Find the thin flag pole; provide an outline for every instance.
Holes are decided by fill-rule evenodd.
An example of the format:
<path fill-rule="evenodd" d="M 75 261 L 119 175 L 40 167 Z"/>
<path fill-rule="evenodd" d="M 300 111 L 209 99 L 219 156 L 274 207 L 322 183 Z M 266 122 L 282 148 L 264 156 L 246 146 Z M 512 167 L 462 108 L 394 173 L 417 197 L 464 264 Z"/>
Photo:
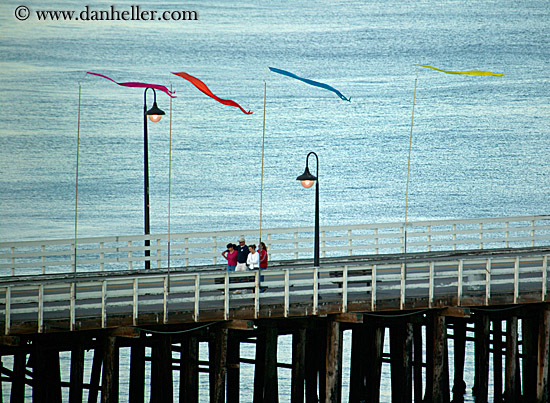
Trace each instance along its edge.
<path fill-rule="evenodd" d="M 170 226 L 171 222 L 171 174 L 172 152 L 171 146 L 172 144 L 172 97 L 170 97 L 170 108 L 169 131 L 169 178 L 168 186 L 169 184 L 168 195 L 168 257 L 167 288 L 168 294 L 170 291 L 170 264 L 171 242 L 171 230 Z M 170 85 L 170 92 L 172 92 L 172 85 Z"/>
<path fill-rule="evenodd" d="M 412 140 L 414 117 L 415 101 L 417 85 L 417 78 L 416 76 L 415 81 L 413 100 L 412 114 L 411 121 L 410 138 L 409 142 L 408 163 L 406 185 L 405 212 L 404 233 L 404 252 L 406 256 L 407 250 L 407 224 L 408 202 L 408 194 L 409 186 L 410 168 L 411 156 Z"/>
<path fill-rule="evenodd" d="M 261 242 L 262 236 L 262 226 L 263 192 L 263 188 L 264 156 L 265 134 L 266 109 L 266 90 L 267 86 L 264 80 L 264 100 L 263 123 L 263 128 L 262 145 L 262 149 L 261 172 L 261 181 L 260 204 L 260 225 L 259 242 Z"/>
<path fill-rule="evenodd" d="M 75 214 L 74 227 L 75 231 L 74 236 L 74 259 L 73 274 L 73 278 L 76 282 L 77 256 L 77 229 L 78 195 L 79 171 L 79 154 L 80 132 L 80 121 L 81 99 L 81 85 L 79 81 L 78 111 L 77 118 L 77 139 L 76 162 L 76 173 L 75 200 Z M 76 293 L 76 287 L 75 290 Z"/>

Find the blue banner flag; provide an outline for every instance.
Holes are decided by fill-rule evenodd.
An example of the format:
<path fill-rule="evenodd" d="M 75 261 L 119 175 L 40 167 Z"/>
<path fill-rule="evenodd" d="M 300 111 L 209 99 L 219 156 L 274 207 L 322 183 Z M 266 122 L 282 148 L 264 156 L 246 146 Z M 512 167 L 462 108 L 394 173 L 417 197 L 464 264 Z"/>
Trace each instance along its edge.
<path fill-rule="evenodd" d="M 300 77 L 290 72 L 283 70 L 271 67 L 268 68 L 273 72 L 288 76 L 289 77 L 297 79 L 305 83 L 322 88 L 326 89 L 335 93 L 343 100 L 350 102 L 352 97 L 347 98 L 339 91 L 333 87 L 327 84 L 312 80 Z"/>

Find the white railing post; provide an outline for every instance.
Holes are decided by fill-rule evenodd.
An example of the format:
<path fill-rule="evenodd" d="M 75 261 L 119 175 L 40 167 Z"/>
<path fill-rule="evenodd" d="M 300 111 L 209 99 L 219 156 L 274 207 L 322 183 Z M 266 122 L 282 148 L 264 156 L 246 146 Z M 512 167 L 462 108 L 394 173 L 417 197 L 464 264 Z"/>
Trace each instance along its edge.
<path fill-rule="evenodd" d="M 379 242 L 378 233 L 378 228 L 375 228 L 374 231 L 374 236 L 375 236 L 374 240 L 375 250 L 375 254 L 379 254 L 379 248 L 377 247 Z"/>
<path fill-rule="evenodd" d="M 534 247 L 535 245 L 535 220 L 532 220 L 531 223 L 531 229 L 532 227 L 531 234 L 531 246 Z"/>
<path fill-rule="evenodd" d="M 401 267 L 401 274 L 400 295 L 400 309 L 402 310 L 404 309 L 406 292 L 406 264 L 402 262 Z"/>
<path fill-rule="evenodd" d="M 352 256 L 353 255 L 352 240 L 352 229 L 348 230 L 348 248 L 349 246 L 348 252 L 348 256 Z"/>
<path fill-rule="evenodd" d="M 168 313 L 169 315 L 168 308 L 168 302 L 169 294 L 168 290 L 169 286 L 168 281 L 168 276 L 165 276 L 163 280 L 163 322 L 164 324 L 168 323 Z"/>
<path fill-rule="evenodd" d="M 185 255 L 184 263 L 185 267 L 188 267 L 189 265 L 189 257 L 188 259 L 189 251 L 189 238 L 187 237 L 185 237 L 184 242 L 184 247 L 185 245 L 184 252 L 184 257 Z"/>
<path fill-rule="evenodd" d="M 107 298 L 107 285 L 105 280 L 103 281 L 102 282 L 102 289 L 101 308 L 101 312 L 102 310 L 101 317 L 101 326 L 102 328 L 106 328 L 107 316 L 107 304 L 106 306 Z"/>
<path fill-rule="evenodd" d="M 400 245 L 401 245 L 400 249 L 401 253 L 404 253 L 405 234 L 404 227 L 402 224 L 400 227 Z"/>
<path fill-rule="evenodd" d="M 213 264 L 216 265 L 217 263 L 217 238 L 218 237 L 214 236 L 212 238 L 213 245 L 212 248 L 213 260 Z"/>
<path fill-rule="evenodd" d="M 543 303 L 546 299 L 547 291 L 547 273 L 548 257 L 546 254 L 543 258 L 542 269 L 542 293 L 541 295 Z"/>
<path fill-rule="evenodd" d="M 5 304 L 5 335 L 9 335 L 10 331 L 11 323 L 11 287 L 7 285 L 6 289 Z"/>
<path fill-rule="evenodd" d="M 128 242 L 128 249 L 129 247 L 128 254 L 128 269 L 131 270 L 133 269 L 133 259 L 132 254 L 133 256 L 132 246 L 132 242 L 130 239 Z"/>
<path fill-rule="evenodd" d="M 255 283 L 255 298 L 254 302 L 255 306 L 255 318 L 258 319 L 259 317 L 260 305 L 259 300 L 260 302 L 260 271 L 259 269 L 255 271 L 255 278 L 254 276 Z"/>
<path fill-rule="evenodd" d="M 195 293 L 194 298 L 194 313 L 193 317 L 195 322 L 199 322 L 199 307 L 200 287 L 200 274 L 196 274 L 195 277 L 195 285 L 194 289 Z"/>
<path fill-rule="evenodd" d="M 486 264 L 486 288 L 485 305 L 489 305 L 489 301 L 491 297 L 491 277 L 492 263 L 492 259 L 488 257 Z"/>
<path fill-rule="evenodd" d="M 294 232 L 294 240 L 295 238 L 294 246 L 294 250 L 295 250 L 294 254 L 294 258 L 297 259 L 298 259 L 298 247 L 299 243 L 297 242 L 296 241 L 298 237 L 298 232 Z"/>
<path fill-rule="evenodd" d="M 372 265 L 371 274 L 371 311 L 375 311 L 376 309 L 376 301 L 377 281 L 377 273 L 376 269 L 377 267 L 376 265 Z"/>
<path fill-rule="evenodd" d="M 44 286 L 42 283 L 39 287 L 38 302 L 38 333 L 42 333 L 44 329 L 43 325 L 44 323 Z"/>
<path fill-rule="evenodd" d="M 70 331 L 74 331 L 75 330 L 76 320 L 75 314 L 76 296 L 76 283 L 72 282 L 70 286 Z"/>
<path fill-rule="evenodd" d="M 434 278 L 435 270 L 434 263 L 432 260 L 429 265 L 429 300 L 428 304 L 429 308 L 432 308 L 433 304 L 434 296 Z"/>
<path fill-rule="evenodd" d="M 458 263 L 458 271 L 457 300 L 457 306 L 461 306 L 463 290 L 463 261 L 461 258 Z"/>
<path fill-rule="evenodd" d="M 138 295 L 139 291 L 138 278 L 133 279 L 133 313 L 132 318 L 133 326 L 137 326 L 139 312 L 138 309 L 139 300 Z"/>
<path fill-rule="evenodd" d="M 104 242 L 100 242 L 100 271 L 104 271 L 104 251 L 103 253 L 104 246 Z"/>
<path fill-rule="evenodd" d="M 41 245 L 41 253 L 42 251 L 41 262 L 44 263 L 45 261 L 45 245 Z M 46 270 L 46 266 L 44 265 L 42 265 L 42 274 L 45 274 Z"/>
<path fill-rule="evenodd" d="M 479 249 L 483 249 L 483 231 L 482 233 L 483 227 L 483 223 L 480 223 L 479 226 L 479 241 L 480 239 L 479 245 Z"/>
<path fill-rule="evenodd" d="M 290 290 L 289 279 L 289 271 L 288 269 L 284 269 L 284 318 L 288 317 L 289 313 L 290 297 L 289 288 Z"/>
<path fill-rule="evenodd" d="M 318 269 L 316 266 L 313 271 L 313 315 L 317 315 L 318 313 L 318 293 L 319 289 L 318 278 Z"/>
<path fill-rule="evenodd" d="M 519 296 L 519 265 L 520 261 L 519 260 L 519 256 L 517 256 L 515 260 L 514 269 L 514 302 L 512 303 L 516 304 Z"/>
<path fill-rule="evenodd" d="M 11 271 L 11 275 L 12 277 L 15 276 L 15 247 L 11 247 L 10 249 L 11 253 L 11 266 L 12 264 Z"/>
<path fill-rule="evenodd" d="M 229 312 L 230 300 L 229 293 L 230 295 L 230 287 L 229 289 L 230 281 L 229 272 L 226 271 L 224 275 L 224 313 L 226 310 L 226 306 L 227 308 L 227 312 Z M 225 312 L 224 315 L 225 317 Z"/>
<path fill-rule="evenodd" d="M 508 248 L 509 246 L 509 230 L 508 232 L 509 227 L 509 223 L 507 220 L 505 223 L 505 230 L 506 228 L 505 235 L 505 247 Z"/>
<path fill-rule="evenodd" d="M 325 231 L 321 231 L 321 236 L 320 234 L 321 240 L 321 257 L 326 257 L 326 252 L 325 247 L 326 243 L 325 238 Z"/>
<path fill-rule="evenodd" d="M 346 313 L 347 311 L 348 299 L 348 267 L 346 264 L 343 269 L 342 293 L 342 313 Z"/>
<path fill-rule="evenodd" d="M 162 266 L 162 254 L 161 239 L 157 238 L 156 242 L 157 244 L 156 254 L 157 258 L 157 267 L 159 270 Z"/>
<path fill-rule="evenodd" d="M 431 250 L 431 226 L 429 225 L 425 228 L 427 228 L 427 240 L 428 244 L 427 247 L 427 251 L 430 252 Z"/>
<path fill-rule="evenodd" d="M 453 246 L 453 250 L 456 250 L 457 248 L 456 240 L 457 240 L 456 228 L 456 224 L 453 224 L 452 227 L 452 234 Z"/>

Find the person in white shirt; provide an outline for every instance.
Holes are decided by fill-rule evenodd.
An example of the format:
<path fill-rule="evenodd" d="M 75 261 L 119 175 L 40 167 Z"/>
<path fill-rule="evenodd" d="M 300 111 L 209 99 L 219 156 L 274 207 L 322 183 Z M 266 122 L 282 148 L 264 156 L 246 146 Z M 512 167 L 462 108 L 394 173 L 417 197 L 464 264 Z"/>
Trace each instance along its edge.
<path fill-rule="evenodd" d="M 253 245 L 249 245 L 249 253 L 247 259 L 247 263 L 249 271 L 250 270 L 258 269 L 259 267 L 259 253 L 256 252 L 256 246 L 254 243 Z"/>

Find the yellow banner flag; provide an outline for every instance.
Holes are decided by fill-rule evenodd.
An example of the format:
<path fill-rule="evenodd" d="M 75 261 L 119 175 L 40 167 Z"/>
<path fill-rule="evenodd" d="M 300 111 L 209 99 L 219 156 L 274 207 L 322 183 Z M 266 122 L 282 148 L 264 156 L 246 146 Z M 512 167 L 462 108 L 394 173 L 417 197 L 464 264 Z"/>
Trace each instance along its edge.
<path fill-rule="evenodd" d="M 473 70 L 460 72 L 447 70 L 443 70 L 432 66 L 424 65 L 419 65 L 419 64 L 416 66 L 432 69 L 449 74 L 453 74 L 474 75 L 483 75 L 500 76 L 504 76 L 504 74 L 499 73 L 495 73 L 487 71 Z"/>

